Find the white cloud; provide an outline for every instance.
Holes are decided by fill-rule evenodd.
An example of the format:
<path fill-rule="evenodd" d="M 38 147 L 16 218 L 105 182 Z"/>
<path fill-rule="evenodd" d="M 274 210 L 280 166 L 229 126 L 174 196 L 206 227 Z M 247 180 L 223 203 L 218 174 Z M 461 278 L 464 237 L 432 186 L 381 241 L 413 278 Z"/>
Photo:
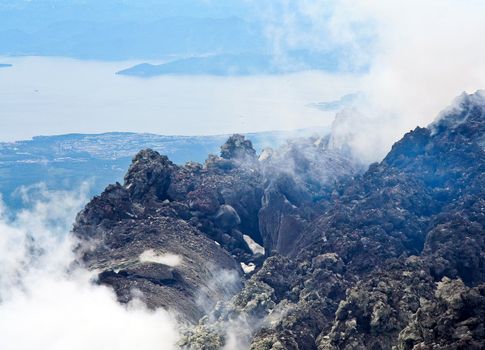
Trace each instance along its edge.
<path fill-rule="evenodd" d="M 93 349 L 97 350 L 112 349 L 169 350 L 174 349 L 178 337 L 177 326 L 174 316 L 164 310 L 150 311 L 137 301 L 125 306 L 118 303 L 112 289 L 92 284 L 93 274 L 80 268 L 73 269 L 70 265 L 74 257 L 72 251 L 73 240 L 67 234 L 76 213 L 86 201 L 85 193 L 49 192 L 42 185 L 32 189 L 25 189 L 26 193 L 34 191 L 28 198 L 36 197 L 38 200 L 31 200 L 31 208 L 21 212 L 13 219 L 9 219 L 2 213 L 0 220 L 0 328 L 2 332 L 0 339 L 0 349 L 5 350 L 24 350 L 36 348 L 50 350 L 70 349 L 75 350 Z"/>
<path fill-rule="evenodd" d="M 355 145 L 358 154 L 365 153 L 365 161 L 381 159 L 389 150 L 391 145 L 406 132 L 418 126 L 426 126 L 458 95 L 464 91 L 473 92 L 485 86 L 485 46 L 483 38 L 485 31 L 485 2 L 476 0 L 463 1 L 455 0 L 412 0 L 401 2 L 382 0 L 302 0 L 294 2 L 283 0 L 274 0 L 265 2 L 252 3 L 269 11 L 259 11 L 263 19 L 267 22 L 268 34 L 274 41 L 277 53 L 281 54 L 295 46 L 312 48 L 316 50 L 345 48 L 345 57 L 355 68 L 369 65 L 369 71 L 364 75 L 360 88 L 366 98 L 365 103 L 359 106 L 361 113 L 366 116 L 368 125 L 362 129 Z M 353 134 L 359 130 L 350 130 Z"/>
<path fill-rule="evenodd" d="M 131 349 L 156 350 L 175 349 L 174 344 L 177 340 L 177 331 L 173 326 L 176 321 L 165 311 L 149 312 L 139 305 L 122 306 L 116 302 L 113 292 L 105 287 L 95 287 L 90 284 L 88 276 L 77 276 L 73 279 L 63 277 L 46 275 L 41 272 L 38 276 L 30 276 L 23 281 L 25 290 L 15 290 L 15 295 L 0 305 L 0 325 L 2 332 L 0 347 L 6 350 L 24 350 L 36 348 L 52 350 L 117 349 Z"/>
<path fill-rule="evenodd" d="M 485 45 L 483 39 L 485 28 L 485 2 L 472 0 L 468 1 L 449 0 L 423 1 L 413 0 L 399 3 L 380 0 L 382 1 L 347 1 L 347 6 L 354 6 L 354 12 L 358 12 L 374 21 L 377 29 L 378 51 L 374 58 L 368 80 L 369 91 L 374 103 L 409 120 L 409 126 L 418 123 L 428 123 L 459 94 L 463 91 L 472 92 L 485 86 Z"/>
<path fill-rule="evenodd" d="M 402 134 L 418 126 L 426 126 L 463 91 L 472 92 L 485 87 L 485 45 L 482 37 L 485 32 L 485 3 L 478 1 L 464 1 L 452 0 L 391 2 L 383 0 L 375 1 L 350 1 L 344 1 L 350 17 L 366 17 L 375 24 L 377 49 L 373 58 L 370 71 L 365 80 L 364 84 L 368 99 L 366 114 L 373 120 L 376 129 L 375 133 L 385 146 L 374 150 L 375 161 L 385 155 L 393 142 L 400 138 Z"/>

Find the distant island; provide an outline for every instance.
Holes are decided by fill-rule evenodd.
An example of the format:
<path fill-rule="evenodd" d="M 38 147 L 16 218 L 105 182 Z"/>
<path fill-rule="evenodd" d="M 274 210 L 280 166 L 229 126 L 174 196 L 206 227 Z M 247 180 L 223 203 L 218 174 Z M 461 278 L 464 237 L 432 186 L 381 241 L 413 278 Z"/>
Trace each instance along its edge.
<path fill-rule="evenodd" d="M 340 68 L 337 56 L 331 53 L 320 54 L 303 50 L 294 50 L 286 54 L 285 57 L 276 57 L 271 54 L 248 53 L 236 54 L 220 54 L 188 57 L 156 65 L 147 63 L 142 63 L 117 72 L 116 74 L 143 77 L 150 77 L 166 75 L 203 75 L 226 76 L 270 75 L 291 73 L 308 70 L 321 70 L 333 72 L 338 71 Z"/>
<path fill-rule="evenodd" d="M 156 65 L 145 63 L 139 64 L 116 73 L 122 75 L 127 75 L 143 77 L 149 77 L 161 75 L 205 75 L 228 76 L 242 76 L 254 74 L 273 74 L 281 72 L 273 63 L 270 56 L 251 54 L 234 55 L 232 54 L 221 54 L 219 55 L 193 57 L 171 61 L 167 63 Z"/>
<path fill-rule="evenodd" d="M 12 64 L 4 64 L 0 63 L 0 68 L 5 68 L 12 67 Z"/>

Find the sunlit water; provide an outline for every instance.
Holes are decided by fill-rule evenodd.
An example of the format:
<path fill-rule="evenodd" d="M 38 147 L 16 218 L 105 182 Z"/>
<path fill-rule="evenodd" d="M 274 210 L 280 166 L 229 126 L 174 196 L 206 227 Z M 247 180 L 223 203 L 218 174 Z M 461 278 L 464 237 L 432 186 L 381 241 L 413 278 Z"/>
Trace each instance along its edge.
<path fill-rule="evenodd" d="M 328 125 L 332 121 L 334 113 L 320 111 L 307 105 L 320 101 L 338 99 L 343 95 L 359 90 L 361 81 L 357 76 L 331 75 L 320 72 L 306 72 L 297 74 L 276 76 L 232 77 L 188 76 L 167 76 L 146 79 L 116 75 L 118 71 L 140 62 L 107 62 L 85 61 L 61 58 L 29 57 L 11 58 L 2 56 L 0 63 L 11 63 L 14 67 L 0 68 L 0 141 L 30 138 L 34 135 L 44 135 L 74 132 L 93 133 L 112 131 L 133 131 L 166 134 L 193 135 L 292 129 L 297 128 Z"/>

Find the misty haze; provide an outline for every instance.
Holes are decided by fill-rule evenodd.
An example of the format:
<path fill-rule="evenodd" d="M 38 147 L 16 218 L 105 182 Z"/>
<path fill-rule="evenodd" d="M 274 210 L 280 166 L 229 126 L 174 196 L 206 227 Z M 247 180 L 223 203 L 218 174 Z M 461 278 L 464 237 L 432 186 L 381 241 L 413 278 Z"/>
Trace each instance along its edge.
<path fill-rule="evenodd" d="M 485 349 L 485 43 L 485 4 L 478 0 L 385 1 L 329 0 L 148 0 L 6 0 L 0 2 L 0 350 L 94 350 L 307 350 L 368 349 L 395 350 Z"/>

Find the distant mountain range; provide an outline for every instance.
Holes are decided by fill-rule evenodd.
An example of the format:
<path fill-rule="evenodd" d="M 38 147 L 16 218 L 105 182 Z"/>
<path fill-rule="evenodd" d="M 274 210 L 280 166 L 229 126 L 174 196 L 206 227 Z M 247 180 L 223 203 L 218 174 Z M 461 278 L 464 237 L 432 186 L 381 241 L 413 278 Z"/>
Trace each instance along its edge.
<path fill-rule="evenodd" d="M 90 181 L 91 194 L 98 193 L 110 183 L 122 181 L 124 173 L 134 155 L 141 149 L 150 148 L 168 156 L 175 163 L 182 164 L 188 161 L 204 162 L 209 153 L 219 154 L 219 148 L 230 135 L 200 136 L 166 136 L 151 134 L 113 132 L 102 134 L 72 134 L 53 136 L 37 136 L 31 140 L 0 143 L 0 192 L 5 203 L 12 208 L 21 208 L 22 202 L 18 189 L 22 186 L 30 186 L 41 182 L 46 184 L 48 188 L 56 190 L 77 188 L 83 181 Z M 285 142 L 286 138 L 305 136 L 315 133 L 323 134 L 328 132 L 323 128 L 310 130 L 282 131 L 246 134 L 258 150 L 268 146 L 275 147 Z"/>
<path fill-rule="evenodd" d="M 207 18 L 169 17 L 146 23 L 140 23 L 131 21 L 103 22 L 71 20 L 50 23 L 45 27 L 29 31 L 16 28 L 0 30 L 0 55 L 60 56 L 87 59 L 113 60 L 148 59 L 166 59 L 166 57 L 186 57 L 192 55 L 201 55 L 217 52 L 233 53 L 248 52 L 260 52 L 264 50 L 265 43 L 261 36 L 261 31 L 258 25 L 236 17 L 224 18 Z"/>
<path fill-rule="evenodd" d="M 0 68 L 5 68 L 13 66 L 10 64 L 1 64 L 0 62 Z"/>
<path fill-rule="evenodd" d="M 213 1 L 187 0 L 146 0 L 142 1 L 120 0 L 48 0 L 36 1 L 14 0 L 1 0 L 0 5 L 0 30 L 11 29 L 17 29 L 27 32 L 33 32 L 49 26 L 50 24 L 58 22 L 84 22 L 105 23 L 136 22 L 140 23 L 153 22 L 163 17 L 219 18 L 236 16 L 247 18 L 252 7 L 248 1 L 240 0 L 218 0 L 216 5 Z"/>
<path fill-rule="evenodd" d="M 259 13 L 258 6 L 248 1 L 199 1 L 195 0 L 130 2 L 110 0 L 102 1 L 26 1 L 15 0 L 7 2 L 0 0 L 0 56 L 44 56 L 102 60 L 135 60 L 143 64 L 124 70 L 119 74 L 142 76 L 169 74 L 243 75 L 256 74 L 278 74 L 311 69 L 330 71 L 359 71 L 366 68 L 365 63 L 356 67 L 351 60 L 353 48 L 340 44 L 310 46 L 304 41 L 290 45 L 281 37 L 277 48 L 271 26 L 284 26 L 280 19 L 271 24 Z M 165 62 L 161 65 L 154 65 L 153 60 L 157 63 Z"/>

